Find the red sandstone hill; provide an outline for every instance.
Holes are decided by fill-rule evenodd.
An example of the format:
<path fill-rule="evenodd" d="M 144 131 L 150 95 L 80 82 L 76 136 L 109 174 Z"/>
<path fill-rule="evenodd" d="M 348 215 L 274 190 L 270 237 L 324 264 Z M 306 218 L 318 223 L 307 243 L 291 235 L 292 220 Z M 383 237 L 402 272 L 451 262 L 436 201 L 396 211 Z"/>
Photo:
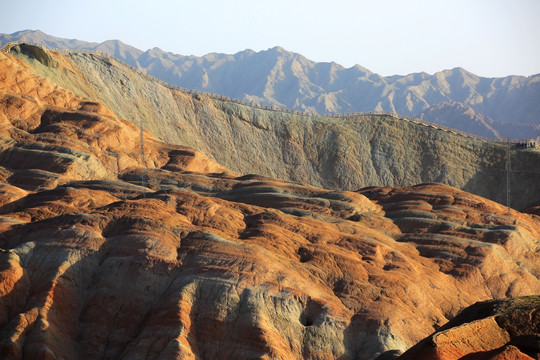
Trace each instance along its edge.
<path fill-rule="evenodd" d="M 187 147 L 167 145 L 144 132 L 145 163 L 140 156 L 139 129 L 92 99 L 83 99 L 33 74 L 25 64 L 0 53 L 0 258 L 0 357 L 7 359 L 232 359 L 392 359 L 447 323 L 462 309 L 479 301 L 540 293 L 539 216 L 514 211 L 486 199 L 442 184 L 423 184 L 406 188 L 366 188 L 356 192 L 327 190 L 255 175 L 238 176 L 200 153 Z M 467 336 L 491 336 L 492 332 L 477 333 L 468 329 Z M 537 324 L 537 316 L 526 323 Z"/>

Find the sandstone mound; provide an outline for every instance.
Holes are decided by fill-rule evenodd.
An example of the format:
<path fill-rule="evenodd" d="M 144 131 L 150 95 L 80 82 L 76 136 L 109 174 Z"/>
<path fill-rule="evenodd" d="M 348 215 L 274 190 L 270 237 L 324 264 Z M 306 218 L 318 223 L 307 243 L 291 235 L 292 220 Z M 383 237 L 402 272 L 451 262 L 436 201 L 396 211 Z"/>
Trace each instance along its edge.
<path fill-rule="evenodd" d="M 468 305 L 487 299 L 534 294 L 540 289 L 539 268 L 540 223 L 537 216 L 511 211 L 486 199 L 441 184 L 426 184 L 408 188 L 370 188 L 355 192 L 327 190 L 257 175 L 240 176 L 193 149 L 161 142 L 143 132 L 145 156 L 141 157 L 139 129 L 92 99 L 81 98 L 32 73 L 28 67 L 9 56 L 0 53 L 0 301 L 0 356 L 7 359 L 112 359 L 151 358 L 175 359 L 228 358 L 298 359 L 369 359 L 394 357 L 433 332 Z"/>
<path fill-rule="evenodd" d="M 463 311 L 451 321 L 432 335 L 418 344 L 401 356 L 399 360 L 418 359 L 432 359 L 449 360 L 458 359 L 481 360 L 527 360 L 540 358 L 540 296 L 531 296 L 501 300 L 488 301 L 475 304 Z"/>

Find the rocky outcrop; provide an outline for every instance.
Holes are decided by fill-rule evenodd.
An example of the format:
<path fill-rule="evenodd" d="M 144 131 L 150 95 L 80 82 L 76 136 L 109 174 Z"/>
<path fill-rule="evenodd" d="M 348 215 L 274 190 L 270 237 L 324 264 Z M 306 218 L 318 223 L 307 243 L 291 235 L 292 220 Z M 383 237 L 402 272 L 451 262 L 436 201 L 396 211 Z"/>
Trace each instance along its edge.
<path fill-rule="evenodd" d="M 399 360 L 417 359 L 450 360 L 459 359 L 482 360 L 527 360 L 540 358 L 540 296 L 531 296 L 504 300 L 487 301 L 475 304 L 463 311 L 451 321 L 436 332 L 402 355 Z"/>
<path fill-rule="evenodd" d="M 141 155 L 140 130 L 94 99 L 81 97 L 35 75 L 26 63 L 0 53 L 0 221 L 0 355 L 6 359 L 36 359 L 155 358 L 176 359 L 229 358 L 318 359 L 378 359 L 394 357 L 427 336 L 472 303 L 493 298 L 534 294 L 540 288 L 538 251 L 540 232 L 538 217 L 508 209 L 491 201 L 443 184 L 425 184 L 404 188 L 378 187 L 357 191 L 329 190 L 258 175 L 238 175 L 192 148 L 160 142 L 144 131 L 144 159 Z M 53 54 L 59 69 L 63 58 Z M 191 102 L 196 105 L 211 101 L 204 99 Z"/>
<path fill-rule="evenodd" d="M 141 124 L 162 141 L 193 147 L 235 172 L 242 174 L 254 173 L 326 188 L 353 191 L 366 186 L 409 186 L 424 182 L 440 182 L 501 202 L 506 202 L 506 170 L 507 151 L 506 144 L 490 143 L 388 116 L 353 116 L 342 119 L 323 117 L 310 117 L 277 111 L 263 110 L 229 101 L 221 100 L 197 94 L 189 94 L 172 90 L 110 58 L 81 53 L 63 55 L 52 53 L 56 62 L 52 68 L 24 54 L 24 49 L 14 48 L 11 53 L 25 61 L 38 73 L 71 90 L 78 95 L 98 100 L 120 117 Z M 512 170 L 510 178 L 511 207 L 522 209 L 540 197 L 540 174 L 533 170 L 540 161 L 540 151 L 513 147 L 511 151 Z"/>

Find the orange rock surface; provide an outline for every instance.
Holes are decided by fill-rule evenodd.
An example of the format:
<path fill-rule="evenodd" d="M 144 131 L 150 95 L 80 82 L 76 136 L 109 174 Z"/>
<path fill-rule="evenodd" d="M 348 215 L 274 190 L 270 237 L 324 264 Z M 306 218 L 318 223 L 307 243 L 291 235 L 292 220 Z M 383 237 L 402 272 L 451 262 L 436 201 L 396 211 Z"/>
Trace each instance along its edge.
<path fill-rule="evenodd" d="M 141 154 L 139 129 L 95 101 L 77 96 L 33 74 L 26 65 L 0 53 L 0 291 L 0 356 L 7 359 L 124 359 L 149 358 L 172 359 L 256 358 L 267 359 L 391 359 L 433 332 L 466 307 L 480 300 L 536 294 L 540 291 L 540 217 L 515 211 L 480 197 L 441 184 L 425 184 L 407 188 L 368 188 L 355 192 L 326 190 L 254 175 L 236 175 L 194 149 L 164 144 L 144 131 L 144 160 Z M 511 343 L 503 352 L 515 354 Z"/>
<path fill-rule="evenodd" d="M 466 309 L 455 318 L 434 334 L 425 339 L 401 356 L 399 360 L 418 359 L 449 360 L 463 359 L 472 360 L 509 360 L 520 359 L 527 360 L 540 358 L 540 296 L 532 296 L 503 300 L 495 300 L 478 303 Z"/>

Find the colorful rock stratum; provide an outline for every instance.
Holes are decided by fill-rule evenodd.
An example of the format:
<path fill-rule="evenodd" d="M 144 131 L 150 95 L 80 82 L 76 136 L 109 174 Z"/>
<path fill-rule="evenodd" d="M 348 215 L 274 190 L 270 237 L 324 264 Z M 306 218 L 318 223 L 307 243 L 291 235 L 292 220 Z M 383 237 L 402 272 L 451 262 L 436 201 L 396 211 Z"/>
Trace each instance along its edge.
<path fill-rule="evenodd" d="M 500 204 L 436 182 L 406 188 L 370 187 L 355 192 L 326 190 L 265 177 L 233 173 L 194 149 L 160 142 L 144 131 L 144 159 L 141 155 L 140 129 L 91 99 L 84 99 L 34 74 L 24 62 L 0 53 L 0 325 L 0 359 L 394 359 L 407 350 L 404 359 L 539 359 L 539 301 L 534 295 L 540 294 L 540 217 L 508 209 Z M 477 302 L 526 295 L 530 297 L 481 304 L 464 311 L 454 322 L 442 327 L 464 309 Z"/>

